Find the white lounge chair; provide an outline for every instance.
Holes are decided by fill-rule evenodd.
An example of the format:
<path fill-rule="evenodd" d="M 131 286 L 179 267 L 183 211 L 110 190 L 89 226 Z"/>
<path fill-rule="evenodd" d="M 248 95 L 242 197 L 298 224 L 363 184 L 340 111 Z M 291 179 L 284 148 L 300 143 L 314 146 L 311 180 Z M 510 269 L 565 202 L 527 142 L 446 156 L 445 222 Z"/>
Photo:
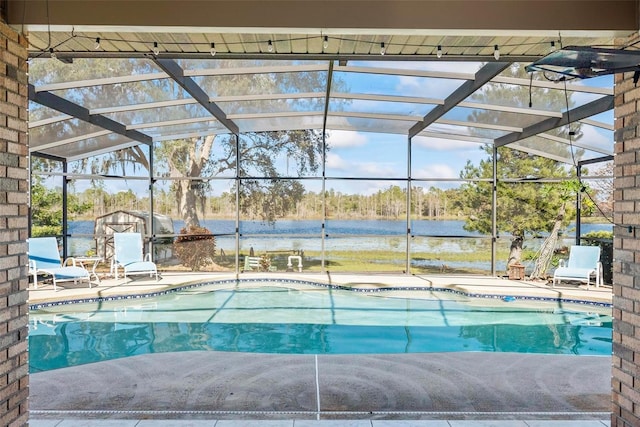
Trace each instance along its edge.
<path fill-rule="evenodd" d="M 595 276 L 595 280 L 596 288 L 598 288 L 603 280 L 602 266 L 600 260 L 600 246 L 572 246 L 570 249 L 569 257 L 566 267 L 561 259 L 560 266 L 555 270 L 554 274 L 552 287 L 555 287 L 556 281 L 567 280 L 573 280 L 586 282 L 588 290 L 591 279 L 591 275 Z"/>
<path fill-rule="evenodd" d="M 148 274 L 150 277 L 155 275 L 156 281 L 159 281 L 156 263 L 152 262 L 150 252 L 143 256 L 143 250 L 142 237 L 140 233 L 113 233 L 114 252 L 111 268 L 116 280 L 118 278 L 118 268 L 123 267 L 125 282 L 128 275 L 133 275 Z"/>
<path fill-rule="evenodd" d="M 33 280 L 34 288 L 38 288 L 37 278 L 38 274 L 48 275 L 52 277 L 54 290 L 57 291 L 57 283 L 64 281 L 74 281 L 74 283 L 86 279 L 89 283 L 89 288 L 91 288 L 90 272 L 77 264 L 72 257 L 66 259 L 62 264 L 59 251 L 57 239 L 53 237 L 28 238 L 28 250 L 29 274 L 33 274 Z"/>

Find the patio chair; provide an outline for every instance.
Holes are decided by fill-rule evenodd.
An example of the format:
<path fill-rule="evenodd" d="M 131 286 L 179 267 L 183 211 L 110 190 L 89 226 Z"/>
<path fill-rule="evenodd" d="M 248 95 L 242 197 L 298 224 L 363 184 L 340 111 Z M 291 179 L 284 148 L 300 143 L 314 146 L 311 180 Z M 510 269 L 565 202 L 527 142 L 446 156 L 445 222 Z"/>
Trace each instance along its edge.
<path fill-rule="evenodd" d="M 561 259 L 560 266 L 555 270 L 554 274 L 552 287 L 555 287 L 556 281 L 567 280 L 572 280 L 586 282 L 588 290 L 591 279 L 591 275 L 595 276 L 595 280 L 596 288 L 598 288 L 603 280 L 602 266 L 600 260 L 600 246 L 577 246 L 575 245 L 570 248 L 569 258 L 566 267 Z"/>
<path fill-rule="evenodd" d="M 57 239 L 53 237 L 28 238 L 28 250 L 29 274 L 33 274 L 33 280 L 34 288 L 38 288 L 37 278 L 39 274 L 51 276 L 53 283 L 54 291 L 57 291 L 57 283 L 64 281 L 74 281 L 74 283 L 86 279 L 89 283 L 89 288 L 91 288 L 90 272 L 84 268 L 76 264 L 75 259 L 71 257 L 62 262 L 60 256 Z"/>
<path fill-rule="evenodd" d="M 128 275 L 135 275 L 148 274 L 150 277 L 155 275 L 156 281 L 159 281 L 156 263 L 151 261 L 151 254 L 149 253 L 143 256 L 143 252 L 142 237 L 140 233 L 127 232 L 125 233 L 113 233 L 114 253 L 111 268 L 116 280 L 118 277 L 118 268 L 122 266 L 124 273 L 124 279 L 126 280 Z"/>

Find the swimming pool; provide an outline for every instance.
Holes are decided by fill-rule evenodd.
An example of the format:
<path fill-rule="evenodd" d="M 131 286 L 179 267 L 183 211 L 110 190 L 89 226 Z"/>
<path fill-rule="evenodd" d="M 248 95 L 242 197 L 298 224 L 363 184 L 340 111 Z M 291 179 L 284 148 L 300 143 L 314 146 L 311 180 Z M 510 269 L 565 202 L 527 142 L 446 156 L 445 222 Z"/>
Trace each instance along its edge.
<path fill-rule="evenodd" d="M 441 290 L 415 292 L 420 298 L 389 297 L 389 293 L 366 293 L 314 286 L 281 287 L 268 283 L 254 283 L 249 287 L 225 287 L 217 283 L 187 288 L 159 296 L 41 307 L 30 312 L 29 354 L 31 371 L 35 372 L 148 353 L 199 350 L 299 354 L 409 353 L 477 351 L 588 355 L 611 355 L 611 308 L 566 303 L 475 298 Z"/>

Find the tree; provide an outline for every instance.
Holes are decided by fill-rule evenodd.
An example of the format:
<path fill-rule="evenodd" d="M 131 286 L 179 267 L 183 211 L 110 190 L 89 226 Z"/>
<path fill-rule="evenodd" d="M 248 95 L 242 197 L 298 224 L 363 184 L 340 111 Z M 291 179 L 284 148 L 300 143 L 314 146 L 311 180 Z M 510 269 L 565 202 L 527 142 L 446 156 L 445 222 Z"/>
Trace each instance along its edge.
<path fill-rule="evenodd" d="M 551 263 L 556 246 L 559 234 L 562 227 L 567 225 L 568 219 L 566 214 L 569 202 L 575 200 L 575 194 L 581 194 L 586 191 L 586 187 L 577 180 L 572 180 L 556 186 L 544 186 L 541 192 L 543 197 L 553 197 L 554 194 L 560 198 L 561 202 L 558 212 L 550 232 L 543 242 L 539 251 L 533 270 L 529 277 L 533 279 L 542 279 L 546 278 L 546 273 Z"/>
<path fill-rule="evenodd" d="M 555 185 L 551 183 L 543 184 L 538 180 L 553 178 L 565 181 L 573 176 L 573 168 L 560 162 L 508 147 L 498 147 L 497 152 L 497 200 L 496 213 L 498 230 L 512 235 L 511 249 L 506 266 L 521 262 L 523 244 L 527 234 L 536 235 L 543 232 L 550 233 L 556 239 L 561 227 L 573 214 L 566 203 L 567 195 L 562 183 Z M 460 188 L 463 194 L 461 207 L 467 218 L 464 229 L 492 234 L 492 208 L 493 146 L 485 145 L 482 149 L 489 155 L 488 159 L 481 160 L 477 166 L 468 161 L 459 177 L 469 181 Z M 524 107 L 529 99 L 529 88 L 515 85 L 491 84 L 473 96 L 473 100 L 491 104 L 503 104 Z M 562 110 L 572 105 L 571 98 L 561 91 L 546 89 L 537 89 L 535 102 L 544 103 L 547 109 Z M 511 113 L 475 109 L 469 116 L 470 121 L 487 124 L 513 123 L 514 118 Z M 549 148 L 553 154 L 570 158 L 568 149 L 558 144 Z M 525 75 L 519 64 L 514 64 L 506 73 L 520 77 Z M 569 131 L 568 126 L 547 133 L 567 139 Z M 575 141 L 581 137 L 579 123 L 571 126 L 572 137 Z M 488 136 L 485 130 L 472 128 L 477 135 Z"/>
<path fill-rule="evenodd" d="M 538 178 L 561 177 L 569 177 L 570 173 L 559 162 L 502 146 L 498 151 L 497 166 L 498 172 L 496 218 L 498 231 L 509 233 L 512 238 L 511 247 L 507 267 L 520 261 L 526 235 L 538 235 L 543 232 L 549 233 L 557 239 L 557 234 L 573 215 L 572 206 L 567 204 L 569 193 L 566 184 L 557 184 L 536 182 Z M 492 182 L 485 180 L 493 175 L 492 158 L 481 160 L 480 165 L 474 166 L 469 161 L 461 173 L 461 177 L 470 181 L 460 186 L 463 194 L 461 207 L 467 218 L 465 225 L 466 230 L 492 234 Z M 514 179 L 518 175 L 522 180 Z M 485 147 L 488 152 L 492 147 Z"/>
<path fill-rule="evenodd" d="M 602 164 L 598 165 L 593 172 L 592 175 L 599 178 L 598 179 L 589 181 L 592 192 L 587 193 L 589 200 L 593 201 L 598 212 L 603 216 L 613 222 L 613 192 L 614 188 L 613 181 L 613 161 L 609 161 Z"/>
<path fill-rule="evenodd" d="M 58 236 L 62 234 L 62 211 L 63 201 L 61 188 L 49 188 L 45 185 L 43 177 L 34 175 L 31 190 L 31 216 L 32 224 L 31 235 L 35 237 L 44 236 Z M 75 195 L 69 194 L 67 198 L 67 207 L 68 213 L 72 216 L 79 215 L 92 209 L 92 204 L 89 202 L 80 202 Z"/>

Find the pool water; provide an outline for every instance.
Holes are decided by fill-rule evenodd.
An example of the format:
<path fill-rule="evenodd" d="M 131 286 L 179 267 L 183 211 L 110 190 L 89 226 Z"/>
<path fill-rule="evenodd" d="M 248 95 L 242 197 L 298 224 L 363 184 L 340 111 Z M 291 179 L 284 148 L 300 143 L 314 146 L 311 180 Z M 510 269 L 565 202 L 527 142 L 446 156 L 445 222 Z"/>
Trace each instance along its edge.
<path fill-rule="evenodd" d="M 474 351 L 590 355 L 612 355 L 612 329 L 611 308 L 553 302 L 505 301 L 499 299 L 471 298 L 442 291 L 420 292 L 421 298 L 400 298 L 325 288 L 297 290 L 272 286 L 229 290 L 214 284 L 180 291 L 157 297 L 54 306 L 30 311 L 30 371 L 35 372 L 148 353 L 198 350 L 298 354 L 409 353 Z"/>

